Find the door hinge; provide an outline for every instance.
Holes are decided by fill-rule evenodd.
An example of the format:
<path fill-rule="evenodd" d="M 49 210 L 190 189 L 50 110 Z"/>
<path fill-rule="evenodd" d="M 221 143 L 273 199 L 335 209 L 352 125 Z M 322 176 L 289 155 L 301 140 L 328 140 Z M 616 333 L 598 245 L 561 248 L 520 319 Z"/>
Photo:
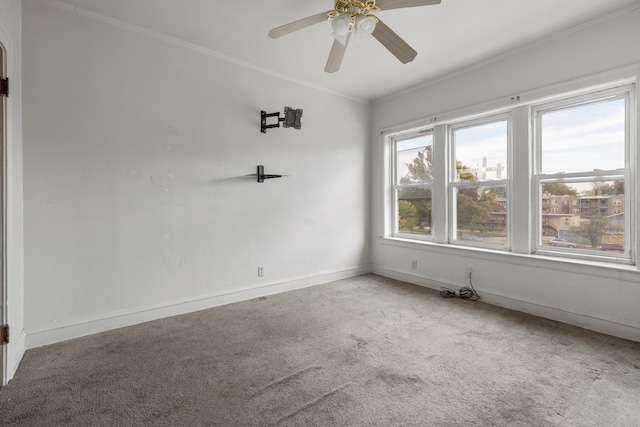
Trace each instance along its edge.
<path fill-rule="evenodd" d="M 7 78 L 0 78 L 0 96 L 3 96 L 8 97 L 9 95 L 9 79 Z"/>
<path fill-rule="evenodd" d="M 9 325 L 3 325 L 2 327 L 1 334 L 2 332 L 1 340 L 1 344 L 8 344 L 10 335 L 9 334 L 10 332 Z"/>

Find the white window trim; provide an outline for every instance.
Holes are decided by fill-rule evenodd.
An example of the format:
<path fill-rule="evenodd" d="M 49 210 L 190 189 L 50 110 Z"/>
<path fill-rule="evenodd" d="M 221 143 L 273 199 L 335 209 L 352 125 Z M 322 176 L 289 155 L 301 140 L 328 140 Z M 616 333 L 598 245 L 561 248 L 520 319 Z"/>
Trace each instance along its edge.
<path fill-rule="evenodd" d="M 630 239 L 631 233 L 626 231 L 631 229 L 631 215 L 625 212 L 625 250 L 623 254 L 613 253 L 596 253 L 592 250 L 585 250 L 556 247 L 543 246 L 541 241 L 542 239 L 542 221 L 541 206 L 538 202 L 536 226 L 534 230 L 535 253 L 547 255 L 560 255 L 564 257 L 582 259 L 605 260 L 630 264 L 634 262 L 631 256 L 631 244 Z M 537 194 L 536 200 L 541 200 L 541 188 L 543 184 L 554 183 L 562 183 L 569 184 L 575 182 L 581 182 L 588 181 L 599 182 L 619 180 L 620 178 L 624 179 L 625 184 L 630 181 L 630 170 L 617 170 L 615 171 L 600 171 L 588 173 L 541 175 L 534 177 L 534 194 Z"/>
<path fill-rule="evenodd" d="M 510 112 L 496 114 L 492 114 L 465 121 L 459 120 L 447 127 L 447 145 L 449 156 L 449 169 L 447 190 L 449 215 L 448 220 L 449 227 L 448 229 L 449 243 L 462 246 L 468 246 L 491 249 L 506 250 L 511 250 L 511 217 L 512 196 L 511 189 L 512 169 L 513 165 L 512 156 L 513 125 Z M 455 146 L 452 135 L 457 130 L 493 123 L 505 120 L 507 127 L 507 178 L 499 180 L 460 182 L 456 182 L 456 161 Z M 506 233 L 506 241 L 503 245 L 457 239 L 457 219 L 456 198 L 453 193 L 461 188 L 490 187 L 502 187 L 506 187 L 506 205 L 505 209 L 506 215 L 505 229 Z"/>
<path fill-rule="evenodd" d="M 433 132 L 433 128 L 425 127 L 417 129 L 413 129 L 409 131 L 390 136 L 390 176 L 391 182 L 389 199 L 392 207 L 391 209 L 392 213 L 389 217 L 388 227 L 389 233 L 392 237 L 409 240 L 428 241 L 434 241 L 433 227 L 433 213 L 432 213 L 430 234 L 419 234 L 402 232 L 399 228 L 399 205 L 397 204 L 399 188 L 430 188 L 432 196 L 432 207 L 433 205 L 433 194 L 435 187 L 433 182 L 423 184 L 399 185 L 397 182 L 397 144 L 403 141 L 421 136 L 425 131 L 429 131 Z M 432 159 L 434 170 L 434 176 L 437 172 L 433 158 L 434 155 L 432 151 Z M 433 136 L 432 150 L 435 150 L 435 135 Z"/>
<path fill-rule="evenodd" d="M 595 259 L 578 259 L 534 253 L 535 244 L 534 233 L 537 197 L 532 194 L 535 188 L 533 177 L 535 169 L 534 134 L 530 111 L 533 105 L 618 86 L 633 85 L 635 94 L 629 107 L 630 123 L 630 158 L 640 168 L 640 151 L 637 147 L 640 121 L 640 98 L 637 94 L 637 85 L 640 81 L 640 64 L 632 64 L 604 72 L 541 87 L 527 91 L 389 126 L 379 130 L 380 142 L 383 148 L 380 152 L 379 160 L 383 170 L 379 177 L 380 212 L 377 233 L 380 243 L 408 249 L 422 248 L 422 250 L 471 255 L 489 259 L 498 257 L 506 262 L 514 262 L 548 268 L 555 266 L 564 270 L 582 272 L 585 268 L 595 275 L 602 273 L 602 277 L 612 277 L 629 272 L 628 280 L 636 281 L 634 272 L 640 271 L 640 264 L 628 265 Z M 528 171 L 528 174 L 512 174 L 512 205 L 509 209 L 511 221 L 511 252 L 449 244 L 448 207 L 448 187 L 446 182 L 449 171 L 445 170 L 434 175 L 432 223 L 434 242 L 396 238 L 391 235 L 389 214 L 390 198 L 391 137 L 415 130 L 434 127 L 434 163 L 448 169 L 448 154 L 444 146 L 437 142 L 446 140 L 446 125 L 491 114 L 511 112 L 514 144 L 511 151 L 513 170 Z M 633 257 L 640 247 L 640 229 L 635 218 L 631 223 L 630 234 L 632 238 L 630 251 Z M 633 210 L 637 213 L 640 202 L 640 185 L 636 185 L 637 171 L 631 170 L 630 185 L 635 189 L 627 191 L 633 195 Z"/>
<path fill-rule="evenodd" d="M 533 185 L 533 202 L 534 222 L 532 242 L 534 243 L 533 252 L 538 254 L 580 259 L 635 264 L 635 256 L 634 245 L 637 245 L 637 237 L 635 229 L 635 222 L 630 220 L 635 217 L 635 207 L 637 203 L 633 170 L 636 165 L 632 140 L 637 142 L 635 138 L 634 105 L 636 87 L 634 83 L 617 84 L 597 90 L 585 89 L 582 93 L 574 94 L 570 96 L 559 96 L 550 101 L 532 105 L 531 118 L 534 131 L 533 137 L 535 149 L 534 156 Z M 550 248 L 542 245 L 542 200 L 541 187 L 543 183 L 566 183 L 586 181 L 611 181 L 624 177 L 625 185 L 625 192 L 633 196 L 633 202 L 625 206 L 625 242 L 623 254 L 613 253 L 596 254 L 592 251 L 564 248 Z M 550 174 L 537 173 L 542 169 L 541 121 L 539 118 L 541 114 L 587 104 L 594 102 L 625 98 L 625 163 L 624 168 L 610 171 L 588 171 L 572 173 L 565 173 L 561 172 Z"/>

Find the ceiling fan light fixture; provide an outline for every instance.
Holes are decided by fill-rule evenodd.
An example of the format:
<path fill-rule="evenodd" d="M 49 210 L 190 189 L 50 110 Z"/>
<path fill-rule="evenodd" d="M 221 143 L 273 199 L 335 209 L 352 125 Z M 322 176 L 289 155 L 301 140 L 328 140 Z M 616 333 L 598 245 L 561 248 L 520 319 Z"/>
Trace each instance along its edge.
<path fill-rule="evenodd" d="M 375 18 L 371 16 L 366 16 L 362 15 L 357 17 L 355 27 L 353 31 L 354 33 L 354 41 L 357 43 L 363 42 L 369 38 L 375 29 L 377 22 Z"/>
<path fill-rule="evenodd" d="M 333 37 L 341 43 L 344 44 L 346 43 L 346 39 L 349 32 L 352 31 L 353 25 L 349 15 L 338 15 L 333 18 L 331 22 L 332 27 L 333 31 Z"/>

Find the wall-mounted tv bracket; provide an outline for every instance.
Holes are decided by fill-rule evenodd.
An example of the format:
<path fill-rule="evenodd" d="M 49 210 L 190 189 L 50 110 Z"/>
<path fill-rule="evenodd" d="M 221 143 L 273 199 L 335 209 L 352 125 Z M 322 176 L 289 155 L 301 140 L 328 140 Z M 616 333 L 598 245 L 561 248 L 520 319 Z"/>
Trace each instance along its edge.
<path fill-rule="evenodd" d="M 281 178 L 281 177 L 286 176 L 288 175 L 270 174 L 265 174 L 264 171 L 264 166 L 262 165 L 258 165 L 257 168 L 257 173 L 255 174 L 245 175 L 248 176 L 256 176 L 257 178 L 257 182 L 262 183 L 263 183 L 265 179 Z"/>
<path fill-rule="evenodd" d="M 280 128 L 280 122 L 283 122 L 283 127 L 288 128 L 294 128 L 300 131 L 301 127 L 301 118 L 303 113 L 303 109 L 293 109 L 289 107 L 285 107 L 284 117 L 280 118 L 280 112 L 272 113 L 266 113 L 265 111 L 261 111 L 261 133 L 266 133 L 266 130 L 272 128 Z M 271 124 L 267 124 L 267 119 L 272 117 L 277 117 L 276 123 Z"/>
<path fill-rule="evenodd" d="M 8 97 L 9 95 L 9 78 L 0 78 L 0 96 L 3 96 Z"/>

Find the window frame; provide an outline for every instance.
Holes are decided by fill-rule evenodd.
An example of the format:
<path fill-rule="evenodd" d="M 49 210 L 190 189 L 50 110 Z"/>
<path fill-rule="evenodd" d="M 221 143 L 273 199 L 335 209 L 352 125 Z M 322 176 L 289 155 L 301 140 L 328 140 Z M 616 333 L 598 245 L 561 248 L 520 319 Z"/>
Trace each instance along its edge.
<path fill-rule="evenodd" d="M 418 129 L 414 129 L 390 136 L 391 142 L 391 158 L 390 173 L 391 179 L 390 198 L 392 215 L 390 215 L 390 233 L 392 237 L 411 240 L 424 241 L 434 241 L 433 222 L 433 212 L 430 224 L 430 230 L 429 234 L 424 234 L 404 232 L 399 229 L 399 206 L 398 199 L 399 192 L 403 189 L 413 188 L 422 189 L 430 189 L 432 198 L 432 212 L 433 209 L 434 179 L 430 183 L 410 184 L 400 184 L 398 181 L 398 144 L 405 141 L 423 136 L 428 133 L 432 134 L 432 157 L 435 146 L 435 129 L 432 127 L 423 127 Z M 432 158 L 432 166 L 435 170 L 435 163 Z"/>
<path fill-rule="evenodd" d="M 635 264 L 635 257 L 633 249 L 635 244 L 635 223 L 630 219 L 635 217 L 635 196 L 634 173 L 636 168 L 632 136 L 635 135 L 633 119 L 636 84 L 630 83 L 590 91 L 586 90 L 578 94 L 560 97 L 548 102 L 532 105 L 530 118 L 533 131 L 534 159 L 534 168 L 532 172 L 533 218 L 533 254 L 557 256 L 567 258 L 630 264 Z M 554 183 L 601 182 L 619 180 L 621 177 L 624 181 L 625 188 L 624 253 L 607 252 L 598 253 L 593 250 L 582 250 L 575 248 L 550 247 L 542 245 L 543 216 L 542 211 L 542 185 Z M 550 173 L 542 173 L 542 115 L 548 113 L 616 99 L 625 100 L 625 128 L 624 167 L 612 170 L 597 170 L 566 173 L 562 172 Z M 629 200 L 625 199 L 629 194 Z"/>
<path fill-rule="evenodd" d="M 513 125 L 511 111 L 501 113 L 485 115 L 468 120 L 460 120 L 447 126 L 447 133 L 446 143 L 449 155 L 449 173 L 447 179 L 448 213 L 448 242 L 454 245 L 495 249 L 507 251 L 511 249 L 511 227 L 512 219 L 511 208 L 512 168 L 513 164 L 512 158 Z M 456 181 L 456 149 L 454 135 L 455 131 L 494 123 L 502 122 L 506 123 L 506 135 L 507 139 L 506 158 L 507 177 L 499 180 L 471 181 Z M 457 199 L 456 194 L 459 189 L 472 188 L 479 188 L 481 187 L 505 187 L 506 200 L 505 204 L 505 225 L 506 239 L 505 244 L 493 244 L 482 241 L 464 240 L 457 238 Z"/>
<path fill-rule="evenodd" d="M 554 260 L 567 265 L 598 265 L 611 268 L 640 270 L 636 254 L 640 247 L 640 220 L 635 218 L 640 200 L 640 183 L 636 183 L 640 165 L 640 151 L 637 147 L 640 122 L 640 98 L 638 94 L 640 70 L 634 67 L 627 67 L 596 75 L 540 88 L 504 98 L 498 98 L 484 103 L 442 113 L 387 127 L 380 130 L 381 141 L 384 147 L 380 158 L 383 166 L 381 193 L 380 235 L 381 243 L 408 248 L 416 248 L 416 244 L 427 250 L 451 252 L 460 251 L 476 251 L 478 256 L 483 253 L 503 254 L 508 257 L 523 257 L 542 262 Z M 567 251 L 538 251 L 538 237 L 541 227 L 541 186 L 536 180 L 540 156 L 535 111 L 554 104 L 561 105 L 569 100 L 603 98 L 601 94 L 628 92 L 625 161 L 629 163 L 625 171 L 625 189 L 626 199 L 623 203 L 625 214 L 625 254 L 573 254 Z M 509 169 L 506 207 L 508 227 L 507 245 L 503 248 L 466 241 L 452 241 L 454 212 L 450 186 L 455 170 L 455 161 L 451 151 L 448 128 L 477 120 L 482 121 L 501 115 L 510 116 L 508 165 Z M 392 181 L 395 173 L 392 162 L 393 140 L 430 128 L 433 133 L 433 172 L 431 234 L 428 239 L 416 238 L 415 234 L 393 234 L 395 222 Z M 570 203 L 569 212 L 579 209 L 579 205 Z M 563 178 L 571 177 L 567 174 L 563 174 Z"/>

